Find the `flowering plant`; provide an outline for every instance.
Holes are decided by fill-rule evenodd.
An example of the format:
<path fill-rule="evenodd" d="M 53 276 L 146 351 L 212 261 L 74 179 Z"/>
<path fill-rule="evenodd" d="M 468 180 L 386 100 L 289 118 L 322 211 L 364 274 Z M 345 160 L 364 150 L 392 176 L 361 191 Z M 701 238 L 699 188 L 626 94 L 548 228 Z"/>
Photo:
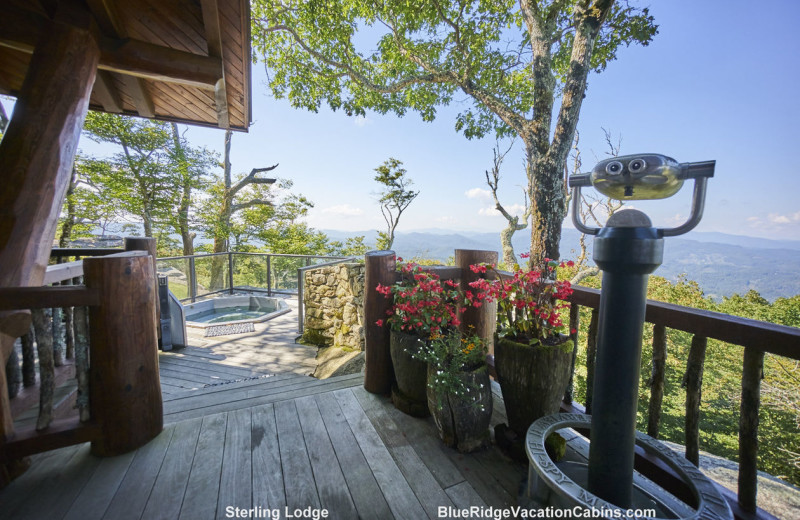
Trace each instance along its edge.
<path fill-rule="evenodd" d="M 469 266 L 472 271 L 479 274 L 492 270 L 496 276 L 495 280 L 480 279 L 469 284 L 477 293 L 474 298 L 487 301 L 497 301 L 497 321 L 498 333 L 503 337 L 532 345 L 552 342 L 557 335 L 568 331 L 562 320 L 561 311 L 569 308 L 569 303 L 562 301 L 573 293 L 569 281 L 555 279 L 556 268 L 568 266 L 573 262 L 561 263 L 546 258 L 543 269 L 524 270 L 517 265 L 512 275 L 501 274 L 493 265 L 478 264 Z M 521 258 L 528 258 L 524 253 Z"/>
<path fill-rule="evenodd" d="M 433 368 L 433 378 L 429 375 L 427 384 L 434 391 L 437 396 L 439 408 L 443 407 L 441 401 L 444 395 L 466 396 L 472 389 L 460 374 L 477 369 L 485 364 L 487 351 L 486 342 L 472 331 L 463 334 L 456 330 L 443 334 L 434 334 L 429 342 L 412 355 L 416 358 L 427 363 Z"/>
<path fill-rule="evenodd" d="M 401 271 L 404 275 L 403 280 L 392 286 L 378 285 L 376 290 L 387 298 L 393 295 L 395 304 L 387 311 L 387 320 L 380 319 L 376 322 L 380 327 L 387 323 L 393 330 L 416 334 L 426 340 L 436 335 L 440 335 L 449 328 L 460 326 L 460 321 L 457 316 L 458 311 L 463 311 L 468 303 L 463 293 L 458 290 L 458 283 L 451 280 L 441 281 L 437 274 L 424 270 L 417 264 L 409 262 L 401 267 Z"/>

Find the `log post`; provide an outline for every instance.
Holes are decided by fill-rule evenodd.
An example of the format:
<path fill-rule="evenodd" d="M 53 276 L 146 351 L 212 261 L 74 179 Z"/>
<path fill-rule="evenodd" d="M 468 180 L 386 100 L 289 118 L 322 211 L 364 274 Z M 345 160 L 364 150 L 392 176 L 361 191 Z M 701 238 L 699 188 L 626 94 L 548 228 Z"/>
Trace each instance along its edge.
<path fill-rule="evenodd" d="M 25 287 L 42 285 L 60 211 L 68 184 L 81 131 L 87 110 L 100 54 L 95 35 L 90 29 L 92 19 L 88 16 L 80 21 L 74 18 L 69 23 L 49 22 L 36 45 L 9 124 L 0 146 L 0 170 L 3 176 L 3 188 L 0 192 L 0 282 L 0 287 Z M 30 323 L 30 313 L 13 311 L 0 317 L 0 360 L 5 363 L 15 339 L 27 331 Z M 13 429 L 4 371 L 0 371 L 0 440 L 11 436 Z"/>
<path fill-rule="evenodd" d="M 484 303 L 479 308 L 469 307 L 459 315 L 462 323 L 462 330 L 466 331 L 470 327 L 474 327 L 475 333 L 485 341 L 490 356 L 494 356 L 494 336 L 496 328 L 496 302 Z M 471 271 L 469 266 L 483 263 L 496 265 L 498 260 L 498 253 L 495 251 L 455 249 L 455 266 L 461 269 L 460 287 L 462 291 L 471 290 L 468 284 L 479 279 L 479 275 Z"/>
<path fill-rule="evenodd" d="M 653 331 L 652 354 L 650 386 L 651 391 L 648 409 L 648 421 L 647 434 L 651 437 L 658 439 L 664 392 L 666 360 L 667 351 L 666 346 L 666 327 L 662 325 L 654 325 Z"/>
<path fill-rule="evenodd" d="M 22 355 L 22 364 L 23 386 L 27 388 L 36 384 L 35 364 L 34 341 L 35 335 L 33 325 L 31 324 L 29 331 L 21 337 Z"/>
<path fill-rule="evenodd" d="M 598 309 L 592 309 L 590 323 L 587 335 L 587 357 L 586 361 L 587 369 L 586 392 L 586 400 L 585 407 L 587 415 L 592 413 L 592 406 L 594 382 L 596 360 L 597 342 L 597 335 L 599 323 L 599 314 Z"/>
<path fill-rule="evenodd" d="M 36 309 L 32 311 L 34 329 L 36 330 L 36 340 L 39 363 L 40 383 L 39 412 L 36 429 L 40 431 L 45 429 L 49 426 L 53 419 L 54 393 L 55 387 L 54 354 L 51 317 L 52 313 L 51 309 Z"/>
<path fill-rule="evenodd" d="M 365 256 L 364 322 L 365 330 L 365 367 L 364 388 L 371 393 L 386 394 L 390 392 L 394 377 L 389 344 L 389 329 L 388 325 L 378 326 L 377 321 L 386 319 L 386 313 L 392 305 L 392 301 L 376 291 L 377 284 L 390 285 L 395 284 L 396 258 L 394 251 L 369 251 Z"/>
<path fill-rule="evenodd" d="M 580 326 L 580 306 L 571 302 L 569 320 L 570 338 L 573 343 L 573 348 L 568 386 L 564 396 L 563 401 L 568 404 L 572 404 L 574 395 L 574 379 L 577 355 L 578 347 L 578 334 Z"/>
<path fill-rule="evenodd" d="M 90 307 L 90 401 L 92 418 L 100 425 L 101 439 L 92 443 L 92 453 L 101 456 L 118 455 L 140 447 L 159 434 L 163 427 L 163 408 L 158 368 L 158 350 L 155 324 L 153 318 L 156 298 L 151 260 L 147 252 L 134 251 L 102 257 L 84 259 L 86 287 L 100 290 L 100 306 Z"/>
<path fill-rule="evenodd" d="M 160 313 L 160 301 L 158 297 L 158 283 L 156 262 L 157 254 L 157 242 L 155 238 L 149 237 L 126 237 L 124 240 L 124 247 L 126 251 L 146 251 L 151 257 L 152 268 L 154 284 L 154 289 L 156 297 L 154 315 L 154 320 L 159 341 L 161 340 Z"/>
<path fill-rule="evenodd" d="M 699 466 L 699 430 L 701 397 L 703 373 L 707 342 L 707 338 L 695 334 L 692 339 L 690 350 L 687 362 L 687 367 L 682 384 L 686 391 L 685 444 L 685 457 L 696 466 Z"/>
<path fill-rule="evenodd" d="M 764 351 L 746 346 L 744 354 L 742 382 L 742 396 L 740 408 L 739 435 L 739 464 L 738 487 L 738 503 L 746 512 L 755 513 L 757 508 L 757 469 L 759 412 L 760 404 L 760 387 L 763 374 Z"/>

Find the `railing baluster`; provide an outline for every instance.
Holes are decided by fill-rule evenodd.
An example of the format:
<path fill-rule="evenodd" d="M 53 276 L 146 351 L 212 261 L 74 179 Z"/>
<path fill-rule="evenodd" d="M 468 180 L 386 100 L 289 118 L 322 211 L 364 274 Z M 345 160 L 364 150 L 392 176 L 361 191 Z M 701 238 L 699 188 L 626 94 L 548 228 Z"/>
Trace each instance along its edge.
<path fill-rule="evenodd" d="M 88 311 L 88 307 L 74 307 L 74 314 L 75 336 L 75 361 L 76 377 L 78 385 L 77 406 L 79 413 L 81 422 L 87 422 L 90 418 L 89 393 L 89 378 L 88 373 L 89 365 L 88 352 L 89 346 Z"/>
<path fill-rule="evenodd" d="M 19 357 L 15 343 L 12 348 L 5 366 L 6 378 L 8 394 L 9 398 L 15 398 L 21 388 L 22 378 Z"/>
<path fill-rule="evenodd" d="M 65 333 L 64 335 L 66 356 L 67 359 L 75 359 L 75 346 L 74 323 L 74 307 L 65 307 L 63 309 Z M 62 285 L 73 285 L 72 279 L 62 281 Z"/>
<path fill-rule="evenodd" d="M 745 510 L 752 513 L 756 511 L 757 503 L 757 470 L 758 436 L 761 378 L 763 378 L 763 370 L 764 352 L 753 348 L 745 348 L 743 365 L 741 402 L 740 411 L 739 444 L 738 504 Z"/>
<path fill-rule="evenodd" d="M 707 337 L 696 335 L 692 339 L 690 350 L 687 362 L 687 366 L 682 385 L 686 390 L 685 445 L 685 458 L 697 466 L 699 465 L 699 432 L 701 392 L 704 365 L 707 343 Z"/>
<path fill-rule="evenodd" d="M 579 305 L 573 303 L 570 307 L 569 325 L 570 333 L 570 337 L 573 342 L 573 348 L 569 382 L 564 397 L 564 402 L 570 405 L 573 401 L 574 389 L 574 376 L 576 363 L 578 340 L 578 335 L 580 311 Z"/>
<path fill-rule="evenodd" d="M 597 337 L 599 318 L 599 313 L 597 309 L 593 309 L 587 337 L 587 372 L 586 395 L 586 413 L 591 414 L 593 390 L 596 357 Z"/>
<path fill-rule="evenodd" d="M 22 366 L 23 386 L 26 387 L 34 386 L 36 382 L 34 342 L 35 335 L 33 325 L 31 325 L 29 332 L 21 337 L 22 351 Z"/>
<path fill-rule="evenodd" d="M 41 430 L 46 429 L 52 421 L 53 415 L 54 369 L 52 326 L 50 319 L 51 309 L 36 309 L 31 312 L 36 334 L 37 351 L 39 360 L 40 382 L 40 403 L 36 429 Z"/>
<path fill-rule="evenodd" d="M 50 311 L 52 331 L 52 338 L 53 358 L 55 366 L 63 366 L 65 361 L 64 334 L 62 318 L 62 312 L 61 308 L 52 308 Z M 52 284 L 53 287 L 58 286 L 61 284 L 57 282 Z"/>
<path fill-rule="evenodd" d="M 664 391 L 665 372 L 667 351 L 666 346 L 666 327 L 662 325 L 655 325 L 653 329 L 652 356 L 652 371 L 650 381 L 650 387 L 651 391 L 648 409 L 648 421 L 647 434 L 654 438 L 658 438 Z"/>

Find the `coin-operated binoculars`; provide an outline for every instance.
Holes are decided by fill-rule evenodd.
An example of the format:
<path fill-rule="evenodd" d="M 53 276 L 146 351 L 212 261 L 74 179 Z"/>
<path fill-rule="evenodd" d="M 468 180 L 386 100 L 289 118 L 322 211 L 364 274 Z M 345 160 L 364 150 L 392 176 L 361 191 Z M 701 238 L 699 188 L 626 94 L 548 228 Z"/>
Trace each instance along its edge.
<path fill-rule="evenodd" d="M 699 222 L 703 213 L 707 179 L 713 176 L 715 162 L 679 163 L 672 158 L 657 154 L 640 154 L 612 158 L 599 162 L 590 173 L 574 175 L 568 179 L 573 192 L 572 219 L 577 229 L 584 233 L 594 235 L 593 259 L 603 273 L 592 407 L 592 421 L 588 479 L 589 491 L 621 507 L 629 507 L 631 503 L 635 430 L 640 372 L 641 348 L 648 278 L 663 261 L 663 237 L 681 235 L 693 229 Z M 641 211 L 630 209 L 613 213 L 604 228 L 587 227 L 580 219 L 578 209 L 581 202 L 581 188 L 591 186 L 608 197 L 620 200 L 662 199 L 677 194 L 685 180 L 695 180 L 691 215 L 684 225 L 670 229 L 653 228 L 649 218 Z"/>
<path fill-rule="evenodd" d="M 663 257 L 663 238 L 687 233 L 700 222 L 703 212 L 707 180 L 714 175 L 715 162 L 680 163 L 662 154 L 638 154 L 612 158 L 599 162 L 591 172 L 570 176 L 569 185 L 573 189 L 572 216 L 575 227 L 583 233 L 594 235 L 593 260 L 603 272 L 591 418 L 581 414 L 558 414 L 541 418 L 530 427 L 526 440 L 526 448 L 530 462 L 528 496 L 537 502 L 562 507 L 622 508 L 619 518 L 627 518 L 626 509 L 656 507 L 657 515 L 669 518 L 732 518 L 729 507 L 710 481 L 693 465 L 657 441 L 635 430 L 640 372 L 642 334 L 645 315 L 648 277 L 661 264 Z M 590 227 L 580 220 L 581 189 L 591 187 L 611 198 L 621 200 L 664 199 L 676 194 L 687 180 L 694 180 L 691 215 L 685 223 L 675 228 L 655 228 L 646 214 L 636 209 L 625 209 L 612 214 L 603 228 Z M 637 444 L 647 452 L 659 458 L 681 475 L 693 493 L 696 504 L 678 506 L 634 485 L 634 449 Z M 574 463 L 553 463 L 546 454 L 544 440 L 552 432 L 564 427 L 587 428 L 591 429 L 588 466 Z"/>

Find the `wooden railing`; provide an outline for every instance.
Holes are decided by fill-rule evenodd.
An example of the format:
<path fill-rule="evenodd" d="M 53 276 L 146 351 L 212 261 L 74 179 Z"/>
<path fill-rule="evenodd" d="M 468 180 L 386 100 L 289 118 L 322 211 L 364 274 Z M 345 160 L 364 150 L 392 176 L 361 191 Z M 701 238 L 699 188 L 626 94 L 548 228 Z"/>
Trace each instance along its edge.
<path fill-rule="evenodd" d="M 693 334 L 687 362 L 685 385 L 686 391 L 685 456 L 697 466 L 699 458 L 700 395 L 707 341 L 713 339 L 744 347 L 739 430 L 739 463 L 738 494 L 734 495 L 726 489 L 718 487 L 731 506 L 736 518 L 772 518 L 757 506 L 758 417 L 760 405 L 760 388 L 765 352 L 800 361 L 800 329 L 678 305 L 648 300 L 645 320 L 653 325 L 651 390 L 648 406 L 647 434 L 658 439 L 666 370 L 666 337 L 668 328 Z M 369 252 L 366 257 L 365 303 L 366 355 L 365 388 L 372 392 L 384 393 L 391 383 L 392 372 L 388 349 L 388 328 L 375 326 L 375 322 L 384 317 L 392 302 L 374 290 L 377 284 L 391 285 L 400 279 L 395 269 L 395 257 L 391 251 Z M 600 290 L 575 286 L 571 298 L 570 329 L 578 330 L 580 307 L 592 308 L 587 341 L 587 371 L 585 407 L 573 402 L 572 381 L 563 400 L 562 411 L 591 413 Z M 687 487 L 670 468 L 637 448 L 637 469 L 677 496 L 691 502 Z M 463 285 L 475 277 L 462 258 L 469 258 L 469 263 L 493 261 L 488 259 L 472 260 L 488 253 L 456 250 L 457 267 L 433 268 L 443 279 L 459 279 Z M 490 318 L 490 305 L 464 318 L 465 324 L 479 327 L 485 336 Z"/>
<path fill-rule="evenodd" d="M 666 340 L 667 328 L 693 334 L 686 366 L 684 385 L 686 389 L 685 443 L 685 457 L 696 465 L 699 461 L 701 386 L 708 338 L 744 347 L 739 428 L 739 468 L 737 505 L 743 513 L 755 513 L 757 509 L 758 416 L 760 405 L 760 390 L 765 352 L 800 361 L 800 329 L 761 321 L 667 303 L 648 300 L 645 320 L 653 325 L 651 389 L 648 410 L 648 435 L 658 439 L 666 368 Z M 581 306 L 592 308 L 592 315 L 588 335 L 586 412 L 591 413 L 592 387 L 597 329 L 597 317 L 600 298 L 600 290 L 574 286 L 572 298 L 571 320 L 575 319 Z"/>
<path fill-rule="evenodd" d="M 45 277 L 46 287 L 0 288 L 0 311 L 31 309 L 35 326 L 40 377 L 38 402 L 40 409 L 37 424 L 14 432 L 13 436 L 0 441 L 0 465 L 31 454 L 91 440 L 93 454 L 110 455 L 123 453 L 142 445 L 160 432 L 163 424 L 161 395 L 157 365 L 156 296 L 153 258 L 148 251 L 141 251 L 142 244 L 133 240 L 128 246 L 131 251 L 103 250 L 104 256 L 50 266 Z M 53 346 L 53 337 L 67 345 L 63 356 L 69 365 L 73 358 L 78 385 L 77 412 L 63 418 L 53 418 L 52 394 L 56 384 L 55 360 L 62 355 L 57 344 Z M 22 371 L 28 387 L 35 382 L 32 338 L 23 339 Z M 86 256 L 97 254 L 97 250 L 56 251 L 55 256 Z M 66 319 L 59 315 L 49 319 L 50 308 L 68 314 Z M 68 326 L 62 331 L 62 322 Z"/>

